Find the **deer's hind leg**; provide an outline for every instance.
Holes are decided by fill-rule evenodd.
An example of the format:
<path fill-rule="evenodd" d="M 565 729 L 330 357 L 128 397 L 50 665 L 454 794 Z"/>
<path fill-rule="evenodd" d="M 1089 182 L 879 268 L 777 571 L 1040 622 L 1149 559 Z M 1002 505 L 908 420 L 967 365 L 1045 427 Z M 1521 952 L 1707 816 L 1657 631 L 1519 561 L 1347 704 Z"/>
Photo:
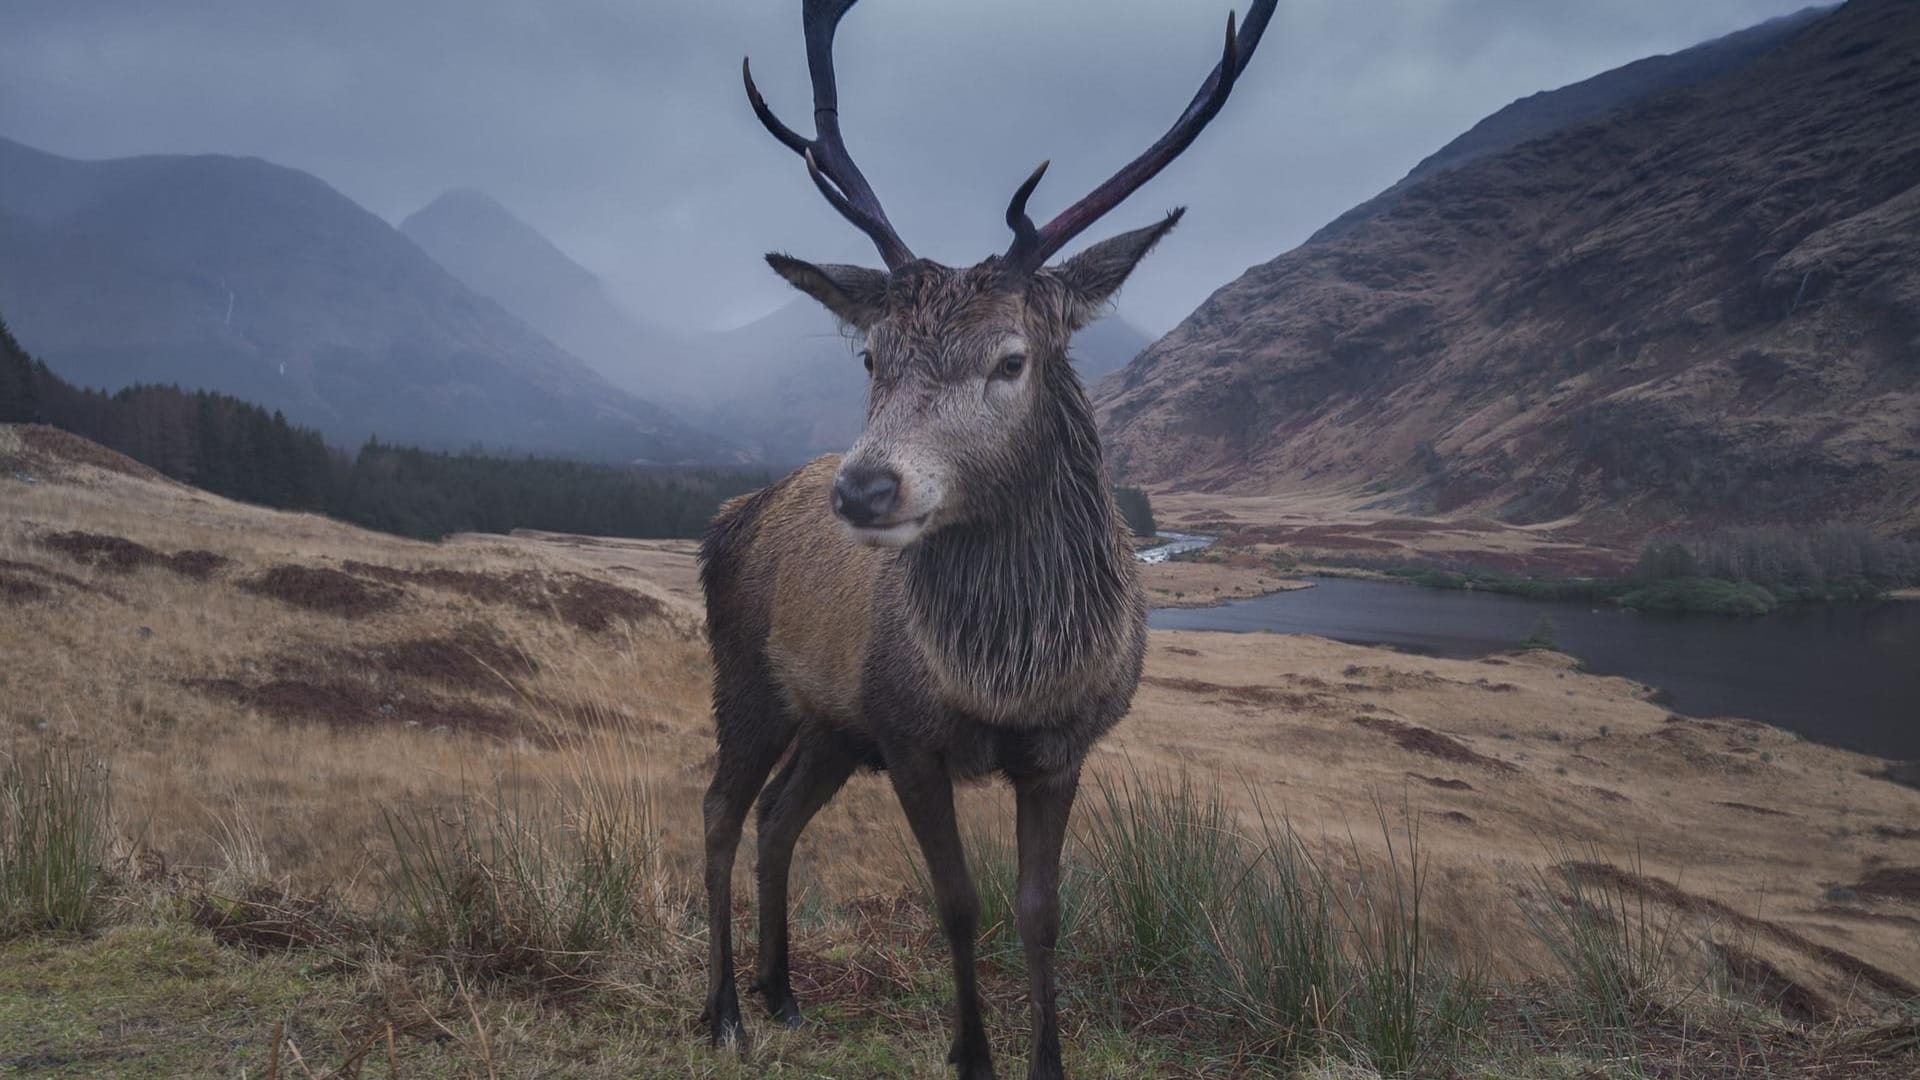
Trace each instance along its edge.
<path fill-rule="evenodd" d="M 858 765 L 860 758 L 831 731 L 803 730 L 792 755 L 760 795 L 756 869 L 760 926 L 757 973 L 753 989 L 762 994 L 769 1014 L 789 1026 L 798 1026 L 802 1017 L 789 980 L 788 895 L 791 861 L 795 844 L 811 819 L 834 797 Z"/>
<path fill-rule="evenodd" d="M 732 872 L 744 821 L 775 763 L 793 739 L 797 726 L 781 701 L 763 662 L 737 663 L 722 650 L 716 649 L 715 715 L 717 739 L 715 772 L 703 802 L 705 833 L 705 881 L 708 897 L 709 935 L 709 990 L 703 1015 L 715 1046 L 737 1042 L 744 1050 L 746 1039 L 736 992 L 732 935 Z"/>

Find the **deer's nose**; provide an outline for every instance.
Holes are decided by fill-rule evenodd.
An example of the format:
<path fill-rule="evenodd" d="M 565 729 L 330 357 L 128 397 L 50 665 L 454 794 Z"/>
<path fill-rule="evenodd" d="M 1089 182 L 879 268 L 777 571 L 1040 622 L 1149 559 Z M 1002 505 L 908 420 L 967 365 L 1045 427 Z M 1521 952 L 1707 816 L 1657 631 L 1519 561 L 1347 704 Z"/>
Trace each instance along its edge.
<path fill-rule="evenodd" d="M 873 467 L 855 467 L 841 470 L 836 476 L 831 497 L 832 507 L 836 514 L 855 526 L 868 526 L 892 513 L 898 502 L 900 478 L 892 469 Z"/>

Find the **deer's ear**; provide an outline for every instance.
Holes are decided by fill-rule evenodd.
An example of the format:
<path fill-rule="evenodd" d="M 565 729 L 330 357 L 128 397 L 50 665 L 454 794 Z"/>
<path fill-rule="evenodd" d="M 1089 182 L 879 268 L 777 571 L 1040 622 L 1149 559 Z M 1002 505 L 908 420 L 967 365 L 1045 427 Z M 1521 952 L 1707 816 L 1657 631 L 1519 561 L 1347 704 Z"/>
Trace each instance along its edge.
<path fill-rule="evenodd" d="M 1154 225 L 1124 233 L 1093 245 L 1060 265 L 1054 272 L 1065 287 L 1069 300 L 1069 320 L 1076 330 L 1106 314 L 1108 305 L 1139 262 L 1179 221 L 1185 210 L 1181 208 L 1170 212 L 1164 220 Z"/>
<path fill-rule="evenodd" d="M 815 299 L 845 323 L 864 332 L 884 315 L 889 276 L 886 272 L 851 265 L 835 264 L 816 265 L 778 253 L 770 253 L 765 257 L 770 266 L 793 286 Z"/>

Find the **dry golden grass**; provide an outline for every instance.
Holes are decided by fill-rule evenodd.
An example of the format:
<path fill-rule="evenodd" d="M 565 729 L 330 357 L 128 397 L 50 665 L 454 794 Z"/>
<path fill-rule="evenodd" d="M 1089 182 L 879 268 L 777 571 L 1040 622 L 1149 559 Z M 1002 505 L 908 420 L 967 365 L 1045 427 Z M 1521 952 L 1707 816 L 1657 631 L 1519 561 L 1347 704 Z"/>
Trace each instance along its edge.
<path fill-rule="evenodd" d="M 1379 508 L 1377 494 L 1348 488 L 1290 491 L 1282 496 L 1234 495 L 1194 491 L 1156 490 L 1152 496 L 1157 518 L 1164 527 L 1186 531 L 1210 529 L 1224 535 L 1225 545 L 1242 553 L 1263 554 L 1278 547 L 1306 562 L 1318 557 L 1375 559 L 1390 562 L 1470 560 L 1478 565 L 1551 574 L 1576 575 L 1617 568 L 1630 560 L 1632 555 L 1579 540 L 1582 523 L 1577 516 L 1520 527 L 1480 516 L 1410 516 Z"/>
<path fill-rule="evenodd" d="M 236 882 L 279 881 L 290 891 L 374 907 L 390 850 L 382 808 L 499 791 L 534 796 L 588 780 L 636 784 L 650 798 L 673 888 L 690 891 L 710 749 L 708 675 L 690 544 L 518 534 L 422 544 L 369 533 L 320 518 L 244 507 L 172 484 L 35 454 L 0 427 L 0 566 L 48 585 L 49 596 L 0 604 L 0 750 L 68 739 L 98 750 L 111 763 L 121 840 L 143 862 Z M 1452 952 L 1514 978 L 1540 973 L 1548 961 L 1521 917 L 1542 868 L 1565 859 L 1562 847 L 1640 866 L 1631 886 L 1686 921 L 1693 963 L 1711 968 L 1714 942 L 1764 960 L 1833 1010 L 1870 1009 L 1920 978 L 1920 897 L 1867 895 L 1848 888 L 1876 870 L 1920 866 L 1920 793 L 1864 775 L 1879 763 L 1746 722 L 1673 719 L 1632 682 L 1586 675 L 1551 653 L 1444 662 L 1302 637 L 1155 633 L 1135 711 L 1096 755 L 1095 769 L 1189 770 L 1244 811 L 1264 800 L 1332 860 L 1381 857 L 1380 807 L 1395 830 L 1417 828 L 1431 864 L 1430 916 Z M 796 874 L 797 905 L 901 891 L 904 829 L 883 778 L 858 777 L 805 835 Z M 351 617 L 296 607 L 246 587 L 274 565 L 338 570 L 363 563 L 348 576 L 395 598 L 390 607 Z M 73 531 L 125 538 L 165 554 L 206 549 L 229 560 L 204 582 L 155 566 L 117 574 L 47 548 L 45 538 Z M 594 631 L 513 589 L 585 580 L 616 586 L 651 610 Z M 987 786 L 964 793 L 970 816 L 1004 818 L 1005 791 Z"/>

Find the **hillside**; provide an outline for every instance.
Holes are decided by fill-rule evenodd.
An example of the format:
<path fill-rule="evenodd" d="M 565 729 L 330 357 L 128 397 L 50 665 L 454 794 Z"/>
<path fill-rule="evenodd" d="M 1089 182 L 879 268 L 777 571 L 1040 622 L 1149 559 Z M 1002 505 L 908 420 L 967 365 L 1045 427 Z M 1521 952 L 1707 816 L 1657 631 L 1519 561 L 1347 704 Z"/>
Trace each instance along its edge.
<path fill-rule="evenodd" d="M 1854 520 L 1906 535 L 1920 528 L 1920 228 L 1920 8 L 1893 0 L 1855 0 L 1706 82 L 1655 93 L 1601 118 L 1415 178 L 1382 210 L 1247 272 L 1100 389 L 1098 403 L 1115 464 L 1137 482 L 1247 496 L 1343 493 L 1353 502 L 1410 513 L 1486 513 L 1513 523 L 1562 521 L 1566 536 L 1618 540 L 1682 522 Z"/>
<path fill-rule="evenodd" d="M 112 899 L 91 933 L 0 942 L 0 1060 L 94 1075 L 217 1075 L 266 1059 L 278 1026 L 320 1076 L 347 1074 L 354 1050 L 392 1036 L 405 1075 L 681 1076 L 712 1071 L 696 1032 L 704 945 L 698 925 L 699 805 L 712 751 L 708 668 L 691 544 L 529 533 L 414 543 L 306 515 L 243 506 L 166 481 L 109 451 L 41 428 L 0 427 L 0 795 L 10 766 L 68 746 L 97 756 L 111 782 Z M 1178 817 L 1220 798 L 1221 835 L 1259 836 L 1260 807 L 1281 814 L 1346 896 L 1381 897 L 1386 864 L 1416 838 L 1424 872 L 1422 976 L 1442 981 L 1457 965 L 1487 976 L 1484 1022 L 1437 1075 L 1598 1076 L 1624 1051 L 1650 1074 L 1722 1077 L 1729 1056 L 1772 1075 L 1911 1076 L 1911 1023 L 1865 1032 L 1920 981 L 1920 794 L 1880 777 L 1883 763 L 1740 720 L 1672 716 L 1641 685 L 1582 672 L 1566 657 L 1539 651 L 1451 661 L 1298 636 L 1154 632 L 1135 708 L 1093 758 L 1068 855 L 1075 904 L 1106 904 L 1099 845 L 1142 781 Z M 756 1076 L 941 1076 L 947 969 L 909 867 L 904 825 L 885 777 L 859 775 L 813 825 L 799 849 L 795 978 L 815 1022 L 776 1034 L 753 1009 Z M 1180 1004 L 1166 970 L 1131 966 L 1129 932 L 1178 933 L 1178 914 L 1158 905 L 1144 924 L 1075 906 L 1063 940 L 1073 1075 L 1298 1076 L 1270 1057 L 1275 1005 Z M 1570 1019 L 1582 1005 L 1532 918 L 1565 902 L 1620 904 L 1662 935 L 1658 1007 L 1626 1029 L 1591 1031 Z M 997 1035 L 1024 1039 L 1023 975 L 1006 929 L 1009 794 L 993 784 L 961 792 L 988 905 L 984 975 Z M 618 860 L 621 923 L 548 944 L 578 894 L 568 822 L 601 821 L 594 852 Z M 439 884 L 408 874 L 400 852 L 461 860 Z M 548 873 L 531 908 L 514 891 L 527 873 Z M 1223 887 L 1182 864 L 1180 889 Z M 1310 1023 L 1338 1031 L 1341 1014 L 1315 1012 Z M 1143 1021 L 1183 1007 L 1178 1024 Z"/>
<path fill-rule="evenodd" d="M 256 159 L 209 156 L 160 156 L 93 162 L 65 159 L 0 139 L 0 306 L 23 344 L 75 384 L 116 388 L 134 382 L 163 382 L 223 391 L 279 410 L 349 445 L 370 436 L 457 448 L 476 443 L 511 449 L 666 462 L 735 459 L 739 454 L 721 439 L 690 429 L 653 405 L 619 392 L 577 359 L 455 279 L 402 235 L 313 176 Z"/>

